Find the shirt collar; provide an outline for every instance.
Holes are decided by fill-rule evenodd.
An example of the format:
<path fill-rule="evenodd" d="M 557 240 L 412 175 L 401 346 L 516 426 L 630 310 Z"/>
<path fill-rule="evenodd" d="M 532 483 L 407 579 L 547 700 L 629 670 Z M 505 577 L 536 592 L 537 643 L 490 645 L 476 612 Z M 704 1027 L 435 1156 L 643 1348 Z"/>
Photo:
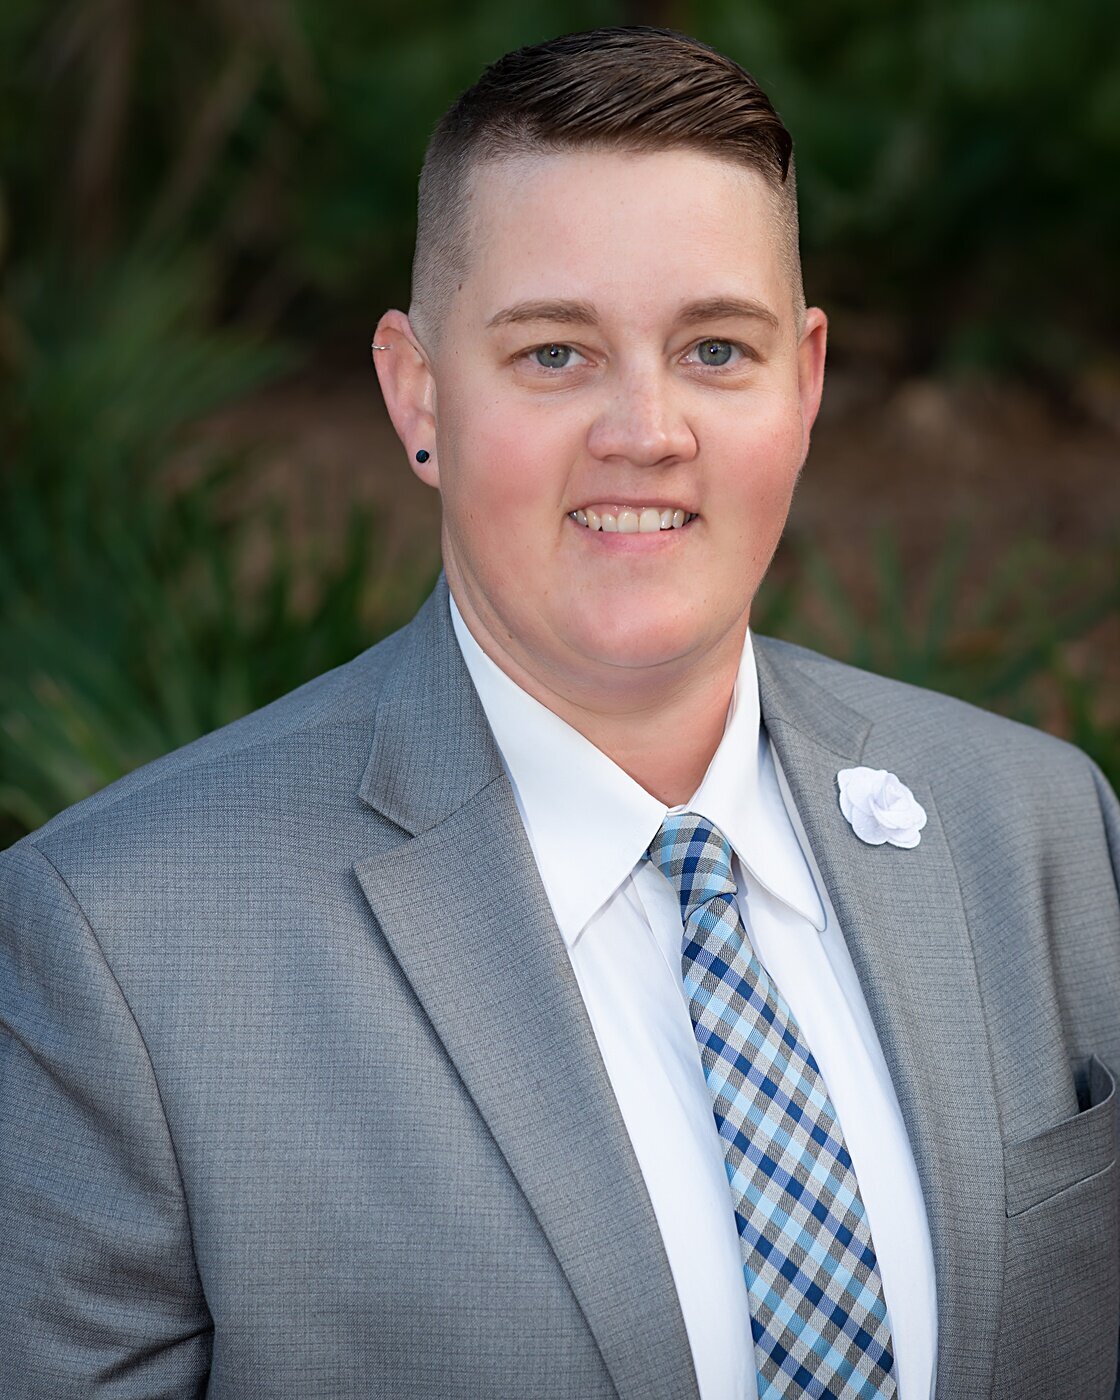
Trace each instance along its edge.
<path fill-rule="evenodd" d="M 449 607 L 456 638 L 506 767 L 540 874 L 564 941 L 571 949 L 594 914 L 621 888 L 641 860 L 669 811 L 694 811 L 712 821 L 728 839 L 747 875 L 822 930 L 825 915 L 813 879 L 785 808 L 768 742 L 761 728 L 757 676 L 750 632 L 746 636 L 723 738 L 693 799 L 683 807 L 667 809 L 581 734 L 523 690 L 490 659 L 471 635 L 452 597 Z"/>
<path fill-rule="evenodd" d="M 774 754 L 761 724 L 759 694 L 752 639 L 747 632 L 724 735 L 699 787 L 687 806 L 669 809 L 674 812 L 691 811 L 704 816 L 724 834 L 739 860 L 749 887 L 752 880 L 810 922 L 819 933 L 825 929 L 825 914 L 816 885 L 788 811 L 779 782 Z"/>

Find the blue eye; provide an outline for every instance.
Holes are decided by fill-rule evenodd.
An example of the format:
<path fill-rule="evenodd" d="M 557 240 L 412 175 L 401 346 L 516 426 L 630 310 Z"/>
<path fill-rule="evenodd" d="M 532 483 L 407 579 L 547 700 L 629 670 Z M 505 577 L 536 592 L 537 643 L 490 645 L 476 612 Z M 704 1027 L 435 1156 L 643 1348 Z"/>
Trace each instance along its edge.
<path fill-rule="evenodd" d="M 532 356 L 537 364 L 545 368 L 563 368 L 568 365 L 574 352 L 571 347 L 558 344 L 550 344 L 539 347 L 531 352 Z"/>
<path fill-rule="evenodd" d="M 717 340 L 705 340 L 698 343 L 695 352 L 701 364 L 718 367 L 726 365 L 731 359 L 733 347 L 729 342 Z"/>

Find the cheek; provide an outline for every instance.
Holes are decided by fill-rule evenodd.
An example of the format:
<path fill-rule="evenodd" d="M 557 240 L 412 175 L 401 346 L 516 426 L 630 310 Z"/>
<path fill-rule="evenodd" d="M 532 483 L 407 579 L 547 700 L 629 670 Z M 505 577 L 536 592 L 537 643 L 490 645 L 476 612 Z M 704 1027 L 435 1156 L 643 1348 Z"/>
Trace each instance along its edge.
<path fill-rule="evenodd" d="M 579 425 L 570 423 L 558 412 L 533 411 L 535 406 L 493 395 L 478 394 L 467 409 L 440 414 L 440 436 L 444 443 L 446 470 L 441 483 L 446 506 L 481 527 L 494 532 L 502 521 L 512 530 L 520 519 L 540 530 L 546 517 L 556 515 L 558 525 L 570 466 L 582 438 Z"/>
<path fill-rule="evenodd" d="M 505 599 L 507 604 L 525 600 L 525 580 L 540 576 L 551 529 L 558 532 L 563 526 L 562 502 L 566 478 L 563 453 L 552 423 L 534 422 L 531 414 L 512 411 L 508 403 L 479 396 L 469 411 L 440 414 L 441 437 L 444 442 L 441 475 L 445 536 L 460 567 L 474 577 L 491 599 Z"/>
<path fill-rule="evenodd" d="M 801 466 L 802 439 L 799 424 L 785 417 L 768 429 L 752 434 L 746 442 L 741 436 L 736 444 L 735 459 L 738 464 L 735 486 L 743 509 L 762 523 L 777 515 L 783 517 L 788 508 Z"/>

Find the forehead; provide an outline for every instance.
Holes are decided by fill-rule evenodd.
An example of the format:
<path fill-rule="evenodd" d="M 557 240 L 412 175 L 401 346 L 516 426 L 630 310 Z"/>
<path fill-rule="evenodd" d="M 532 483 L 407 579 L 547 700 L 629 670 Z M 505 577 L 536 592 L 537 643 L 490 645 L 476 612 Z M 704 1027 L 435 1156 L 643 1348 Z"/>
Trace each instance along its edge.
<path fill-rule="evenodd" d="M 510 300 L 577 297 L 594 302 L 608 316 L 612 308 L 624 311 L 705 296 L 735 295 L 770 301 L 785 319 L 791 280 L 784 252 L 785 227 L 777 192 L 754 170 L 731 161 L 686 149 L 651 153 L 588 151 L 506 158 L 479 166 L 471 176 L 467 235 L 470 252 L 459 301 L 472 322 L 492 315 Z"/>

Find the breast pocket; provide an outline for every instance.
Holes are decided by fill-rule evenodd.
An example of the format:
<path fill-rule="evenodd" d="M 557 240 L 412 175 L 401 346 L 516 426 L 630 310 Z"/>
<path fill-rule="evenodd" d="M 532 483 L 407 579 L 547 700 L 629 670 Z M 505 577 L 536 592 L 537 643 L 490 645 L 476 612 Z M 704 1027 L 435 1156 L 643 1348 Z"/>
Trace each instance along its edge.
<path fill-rule="evenodd" d="M 1034 1137 L 1005 1148 L 1007 1239 L 997 1390 L 1000 1400 L 1053 1400 L 1055 1375 L 1063 1378 L 1061 1394 L 1092 1400 L 1112 1397 L 1117 1365 L 1116 1337 L 1120 1326 L 1120 1197 L 1116 1156 L 1116 1096 L 1113 1075 L 1095 1056 L 1088 1064 L 1080 1113 Z"/>
<path fill-rule="evenodd" d="M 1028 1140 L 1010 1145 L 1005 1151 L 1006 1208 L 1008 1216 L 1016 1216 L 1076 1185 L 1108 1170 L 1116 1157 L 1116 1088 L 1113 1075 L 1094 1055 L 1088 1067 L 1088 1103 L 1077 1115 Z"/>

